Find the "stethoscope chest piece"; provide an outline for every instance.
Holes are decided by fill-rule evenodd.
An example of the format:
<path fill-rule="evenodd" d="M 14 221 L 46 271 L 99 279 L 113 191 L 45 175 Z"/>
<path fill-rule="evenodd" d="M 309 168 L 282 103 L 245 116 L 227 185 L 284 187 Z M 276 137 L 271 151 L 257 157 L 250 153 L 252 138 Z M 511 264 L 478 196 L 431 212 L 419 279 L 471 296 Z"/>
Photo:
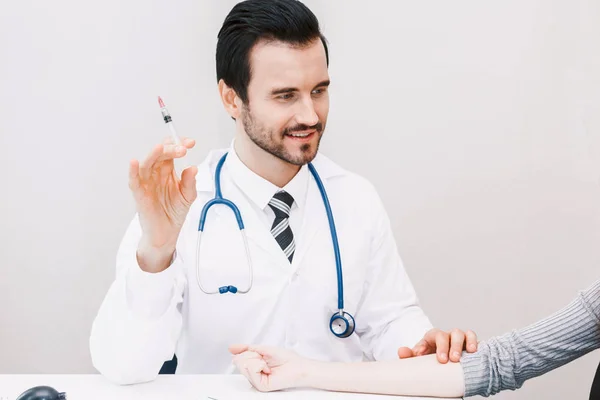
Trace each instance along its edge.
<path fill-rule="evenodd" d="M 337 337 L 342 338 L 346 338 L 352 335 L 355 329 L 355 321 L 352 315 L 344 311 L 340 311 L 342 312 L 337 312 L 331 317 L 330 322 L 330 329 L 333 334 Z"/>

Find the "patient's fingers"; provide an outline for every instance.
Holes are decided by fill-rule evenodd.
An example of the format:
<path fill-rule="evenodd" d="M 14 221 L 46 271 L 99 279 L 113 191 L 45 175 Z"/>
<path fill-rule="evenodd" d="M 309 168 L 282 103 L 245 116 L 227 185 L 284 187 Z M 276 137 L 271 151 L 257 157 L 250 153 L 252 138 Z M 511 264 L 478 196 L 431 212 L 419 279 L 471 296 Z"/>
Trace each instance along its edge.
<path fill-rule="evenodd" d="M 266 378 L 265 369 L 269 368 L 264 360 L 257 358 L 252 358 L 236 357 L 234 362 L 241 374 L 259 391 L 268 391 L 268 379 Z"/>
<path fill-rule="evenodd" d="M 240 354 L 248 350 L 249 349 L 249 345 L 243 344 L 234 344 L 229 346 L 229 351 L 233 354 L 235 355 Z"/>
<path fill-rule="evenodd" d="M 247 366 L 248 378 L 252 385 L 260 391 L 266 391 L 264 375 L 263 377 L 265 367 L 268 368 L 265 361 L 257 359 L 253 359 L 248 362 Z"/>
<path fill-rule="evenodd" d="M 264 364 L 264 369 L 263 367 L 264 372 L 268 374 L 271 373 L 271 370 L 263 359 L 261 355 L 255 352 L 251 351 L 245 351 L 244 353 L 238 354 L 233 357 L 233 361 L 238 368 L 238 369 L 245 368 L 246 365 L 251 365 L 251 361 L 258 360 Z"/>

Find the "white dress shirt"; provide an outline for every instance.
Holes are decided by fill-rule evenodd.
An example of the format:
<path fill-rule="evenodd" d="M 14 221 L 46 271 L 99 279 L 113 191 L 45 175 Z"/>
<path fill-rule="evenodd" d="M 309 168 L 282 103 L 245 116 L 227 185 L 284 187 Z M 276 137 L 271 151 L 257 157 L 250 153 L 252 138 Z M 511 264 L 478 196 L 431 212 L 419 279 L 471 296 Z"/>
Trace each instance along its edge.
<path fill-rule="evenodd" d="M 233 181 L 239 189 L 255 207 L 253 207 L 256 213 L 261 216 L 267 228 L 271 229 L 275 216 L 274 212 L 268 204 L 271 199 L 278 191 L 283 190 L 290 194 L 294 199 L 294 203 L 291 208 L 289 219 L 290 227 L 295 236 L 300 233 L 301 225 L 306 198 L 310 173 L 306 165 L 302 166 L 299 171 L 288 184 L 281 188 L 266 180 L 252 171 L 240 160 L 235 151 L 229 151 L 227 158 L 227 168 Z"/>
<path fill-rule="evenodd" d="M 337 229 L 343 270 L 344 309 L 356 318 L 356 332 L 347 338 L 337 338 L 329 330 L 329 320 L 338 309 L 338 284 L 330 230 L 322 199 L 314 179 L 305 165 L 285 188 L 296 200 L 289 219 L 297 243 L 293 261 L 289 262 L 269 230 L 274 218 L 267 203 L 278 188 L 250 171 L 229 148 L 229 154 L 221 172 L 222 195 L 236 204 L 243 218 L 253 269 L 250 273 L 243 242 L 231 209 L 224 206 L 213 206 L 208 213 L 198 259 L 196 250 L 199 218 L 205 203 L 214 197 L 214 176 L 216 164 L 226 150 L 213 151 L 199 167 L 196 179 L 198 196 L 191 207 L 178 239 L 174 261 L 166 270 L 155 274 L 142 271 L 137 264 L 136 252 L 142 231 L 136 214 L 123 237 L 117 256 L 116 276 L 93 323 L 90 344 L 93 366 L 111 380 L 118 383 L 135 383 L 154 380 L 163 363 L 178 354 L 178 373 L 233 373 L 228 346 L 235 343 L 262 344 L 286 347 L 310 358 L 326 361 L 350 361 L 396 359 L 399 346 L 413 346 L 432 325 L 419 306 L 417 297 L 399 256 L 388 217 L 374 188 L 367 180 L 343 169 L 319 153 L 313 163 L 326 189 Z M 252 285 L 248 294 L 205 294 L 198 283 L 209 291 L 224 285 L 234 285 L 242 290 Z"/>

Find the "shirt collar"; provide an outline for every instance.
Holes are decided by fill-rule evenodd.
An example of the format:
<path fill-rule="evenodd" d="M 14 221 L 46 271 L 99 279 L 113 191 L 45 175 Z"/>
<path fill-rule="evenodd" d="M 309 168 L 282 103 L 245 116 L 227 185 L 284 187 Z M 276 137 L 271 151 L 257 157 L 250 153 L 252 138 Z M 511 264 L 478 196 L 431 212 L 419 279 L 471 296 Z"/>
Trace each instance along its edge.
<path fill-rule="evenodd" d="M 240 159 L 235 151 L 232 143 L 227 156 L 226 164 L 229 172 L 234 182 L 250 200 L 256 204 L 261 209 L 265 209 L 274 194 L 283 189 L 294 198 L 294 205 L 301 208 L 305 205 L 309 171 L 307 166 L 303 165 L 291 181 L 282 188 L 277 186 L 263 178 L 248 168 Z"/>
<path fill-rule="evenodd" d="M 214 192 L 214 176 L 216 165 L 220 158 L 227 152 L 232 153 L 233 147 L 229 149 L 224 148 L 220 149 L 211 150 L 202 163 L 198 165 L 198 172 L 196 176 L 196 188 L 198 192 Z M 347 175 L 349 172 L 344 169 L 323 154 L 318 153 L 312 163 L 315 168 L 323 181 Z M 303 173 L 309 176 L 310 172 L 308 171 L 307 166 L 303 166 L 299 174 Z M 299 196 L 303 198 L 299 202 L 305 200 L 305 196 Z M 293 197 L 295 194 L 290 193 Z M 246 168 L 245 165 L 241 164 Z M 239 162 L 241 162 L 238 157 Z"/>

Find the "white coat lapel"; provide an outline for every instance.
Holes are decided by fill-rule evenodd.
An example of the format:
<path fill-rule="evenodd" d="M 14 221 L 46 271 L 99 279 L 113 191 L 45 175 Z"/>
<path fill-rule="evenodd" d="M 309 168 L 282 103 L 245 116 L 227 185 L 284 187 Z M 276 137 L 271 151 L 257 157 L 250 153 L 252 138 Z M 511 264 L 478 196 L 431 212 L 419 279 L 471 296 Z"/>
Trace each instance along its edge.
<path fill-rule="evenodd" d="M 297 243 L 297 248 L 294 257 L 294 264 L 299 265 L 314 244 L 314 240 L 318 236 L 330 241 L 330 248 L 333 253 L 332 242 L 327 215 L 323 199 L 319 190 L 315 179 L 311 173 L 307 193 L 306 209 L 304 215 L 304 220 L 300 237 Z M 347 172 L 326 157 L 319 153 L 312 163 L 320 177 L 327 193 L 328 188 L 328 179 L 344 176 Z M 331 205 L 333 216 L 335 222 L 335 205 Z M 331 202 L 331 196 L 329 195 L 329 199 Z"/>
<path fill-rule="evenodd" d="M 236 203 L 236 204 L 240 210 L 245 226 L 246 235 L 250 246 L 253 244 L 264 250 L 271 257 L 278 262 L 289 264 L 289 262 L 270 231 L 270 230 L 259 217 L 256 212 L 247 199 L 244 199 Z"/>
<path fill-rule="evenodd" d="M 315 181 L 311 176 L 308 188 L 303 221 L 301 230 L 296 243 L 297 247 L 294 255 L 293 264 L 300 265 L 304 257 L 310 250 L 312 243 L 319 232 L 328 226 L 326 211 L 319 191 Z"/>

